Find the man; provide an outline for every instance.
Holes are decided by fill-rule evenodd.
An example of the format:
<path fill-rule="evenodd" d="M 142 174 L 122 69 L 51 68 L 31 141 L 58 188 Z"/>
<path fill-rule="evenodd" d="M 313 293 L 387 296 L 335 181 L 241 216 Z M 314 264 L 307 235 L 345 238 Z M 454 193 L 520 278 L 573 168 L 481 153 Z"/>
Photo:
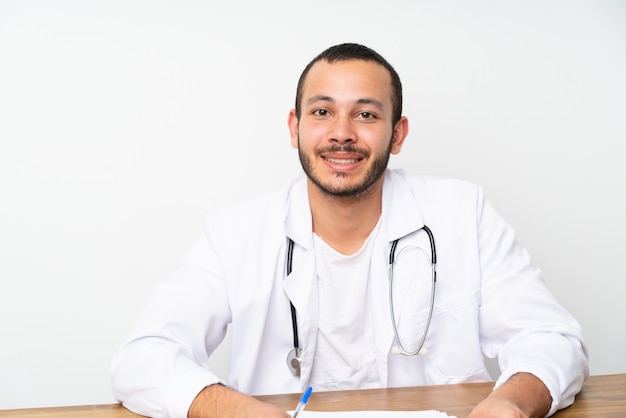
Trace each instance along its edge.
<path fill-rule="evenodd" d="M 284 191 L 261 200 L 212 214 L 205 219 L 204 234 L 168 282 L 160 286 L 140 317 L 130 338 L 117 353 L 112 368 L 114 395 L 129 408 L 145 415 L 204 417 L 232 416 L 287 417 L 285 413 L 248 395 L 300 392 L 311 384 L 316 391 L 483 381 L 490 379 L 482 356 L 498 357 L 502 372 L 493 392 L 474 409 L 470 417 L 540 417 L 570 405 L 588 374 L 588 359 L 578 324 L 554 299 L 508 225 L 493 210 L 478 187 L 461 181 L 409 177 L 400 171 L 386 170 L 389 155 L 399 153 L 408 133 L 408 119 L 402 115 L 402 87 L 394 68 L 376 52 L 358 44 L 343 44 L 329 48 L 313 60 L 300 76 L 295 109 L 289 113 L 289 129 L 306 175 L 297 177 Z M 221 381 L 209 369 L 209 356 L 231 326 L 231 361 L 227 380 Z M 436 292 L 431 267 L 437 261 Z M 388 277 L 388 259 L 394 258 L 393 271 Z"/>

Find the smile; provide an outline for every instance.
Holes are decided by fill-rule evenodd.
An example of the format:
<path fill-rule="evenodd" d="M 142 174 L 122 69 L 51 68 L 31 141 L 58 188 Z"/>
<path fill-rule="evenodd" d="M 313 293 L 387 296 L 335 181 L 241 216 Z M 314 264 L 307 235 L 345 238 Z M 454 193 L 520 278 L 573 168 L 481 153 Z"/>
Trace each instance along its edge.
<path fill-rule="evenodd" d="M 342 164 L 354 164 L 360 161 L 361 160 L 357 158 L 351 159 L 344 159 L 330 158 L 324 157 L 325 160 L 331 163 Z"/>

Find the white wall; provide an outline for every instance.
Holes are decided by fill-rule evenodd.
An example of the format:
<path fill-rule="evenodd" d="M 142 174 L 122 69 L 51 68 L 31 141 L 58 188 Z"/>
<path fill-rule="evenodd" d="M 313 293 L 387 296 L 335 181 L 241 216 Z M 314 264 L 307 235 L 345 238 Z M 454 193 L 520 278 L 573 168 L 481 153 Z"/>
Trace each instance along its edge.
<path fill-rule="evenodd" d="M 376 1 L 163 1 L 0 0 L 0 408 L 10 408 L 111 402 L 108 369 L 114 351 L 124 339 L 155 283 L 165 280 L 200 232 L 201 216 L 207 211 L 247 195 L 276 189 L 299 168 L 296 152 L 290 147 L 286 121 L 300 71 L 311 58 L 332 44 L 352 40 L 376 48 L 394 64 L 405 84 L 405 113 L 411 120 L 411 133 L 402 154 L 391 160 L 393 166 L 405 166 L 410 173 L 460 177 L 483 185 L 494 206 L 512 223 L 561 302 L 580 320 L 590 347 L 592 374 L 626 373 L 626 121 L 626 3 L 622 1 Z"/>

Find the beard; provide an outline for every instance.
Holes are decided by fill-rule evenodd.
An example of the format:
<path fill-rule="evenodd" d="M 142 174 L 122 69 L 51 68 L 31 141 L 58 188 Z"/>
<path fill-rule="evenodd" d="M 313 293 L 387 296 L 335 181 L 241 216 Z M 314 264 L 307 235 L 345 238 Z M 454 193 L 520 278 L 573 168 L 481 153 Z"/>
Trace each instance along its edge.
<path fill-rule="evenodd" d="M 391 152 L 392 140 L 390 139 L 387 149 L 383 152 L 375 156 L 371 161 L 370 165 L 361 181 L 354 184 L 348 184 L 340 180 L 349 176 L 345 173 L 333 173 L 334 180 L 324 182 L 315 172 L 311 158 L 303 152 L 300 146 L 298 148 L 299 157 L 303 169 L 310 180 L 316 186 L 327 196 L 343 198 L 352 198 L 361 197 L 367 194 L 373 184 L 377 182 L 383 175 L 387 167 Z M 317 157 L 325 153 L 340 152 L 347 152 L 357 154 L 365 158 L 370 157 L 370 152 L 358 149 L 352 144 L 345 145 L 336 145 L 315 151 Z"/>

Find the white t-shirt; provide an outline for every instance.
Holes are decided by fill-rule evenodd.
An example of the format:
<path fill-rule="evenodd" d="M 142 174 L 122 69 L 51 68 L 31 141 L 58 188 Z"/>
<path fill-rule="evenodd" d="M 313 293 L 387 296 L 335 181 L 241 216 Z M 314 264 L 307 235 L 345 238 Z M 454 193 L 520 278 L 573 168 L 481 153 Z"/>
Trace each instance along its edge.
<path fill-rule="evenodd" d="M 379 228 L 378 224 L 367 239 L 362 248 L 352 255 L 344 255 L 336 251 L 314 233 L 314 242 L 317 266 L 317 277 L 319 300 L 319 317 L 317 341 L 309 384 L 317 391 L 381 387 L 376 367 L 374 346 L 372 314 L 369 308 L 370 293 L 371 260 L 374 239 Z"/>

